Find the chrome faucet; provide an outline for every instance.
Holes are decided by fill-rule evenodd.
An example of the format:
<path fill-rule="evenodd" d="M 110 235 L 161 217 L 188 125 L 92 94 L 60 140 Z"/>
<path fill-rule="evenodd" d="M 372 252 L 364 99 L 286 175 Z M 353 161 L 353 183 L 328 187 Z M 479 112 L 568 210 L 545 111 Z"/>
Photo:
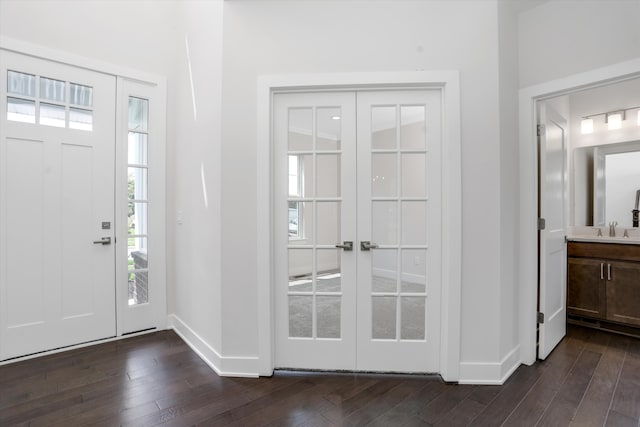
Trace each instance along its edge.
<path fill-rule="evenodd" d="M 618 224 L 618 223 L 614 221 L 609 223 L 609 237 L 616 237 L 615 228 Z"/>
<path fill-rule="evenodd" d="M 636 228 L 639 227 L 639 220 L 640 212 L 639 208 L 640 200 L 640 190 L 637 190 L 636 195 L 635 206 L 635 208 L 636 209 L 632 210 L 633 218 L 633 222 L 632 226 Z"/>

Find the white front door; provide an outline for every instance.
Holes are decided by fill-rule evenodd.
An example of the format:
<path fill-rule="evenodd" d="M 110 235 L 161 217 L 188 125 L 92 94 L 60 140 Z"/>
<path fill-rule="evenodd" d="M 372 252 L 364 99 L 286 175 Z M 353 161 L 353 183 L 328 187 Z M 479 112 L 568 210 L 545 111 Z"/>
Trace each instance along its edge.
<path fill-rule="evenodd" d="M 565 239 L 567 224 L 567 169 L 566 120 L 549 106 L 542 103 L 540 107 L 540 117 L 539 156 L 540 160 L 539 203 L 540 217 L 544 219 L 545 225 L 539 232 L 539 311 L 545 316 L 539 327 L 539 337 L 538 358 L 545 359 L 564 336 L 566 332 L 566 243 Z"/>
<path fill-rule="evenodd" d="M 0 360 L 113 336 L 116 332 L 115 312 L 114 217 L 115 77 L 0 50 L 0 121 L 1 125 L 0 140 Z"/>
<path fill-rule="evenodd" d="M 274 111 L 276 222 L 275 226 L 276 264 L 275 316 L 276 324 L 276 366 L 289 368 L 421 372 L 439 371 L 440 316 L 441 190 L 440 161 L 441 138 L 440 91 L 436 90 L 279 94 L 275 96 Z"/>

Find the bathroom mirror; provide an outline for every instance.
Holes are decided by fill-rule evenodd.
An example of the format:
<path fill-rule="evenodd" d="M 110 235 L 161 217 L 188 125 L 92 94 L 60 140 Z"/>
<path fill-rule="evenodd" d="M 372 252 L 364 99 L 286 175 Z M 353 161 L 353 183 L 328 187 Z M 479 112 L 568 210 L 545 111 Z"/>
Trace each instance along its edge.
<path fill-rule="evenodd" d="M 631 228 L 633 216 L 632 211 L 635 207 L 637 193 L 640 188 L 640 141 L 620 143 L 578 148 L 574 151 L 574 212 L 575 225 L 598 226 L 604 226 L 612 222 L 617 222 L 619 227 Z"/>

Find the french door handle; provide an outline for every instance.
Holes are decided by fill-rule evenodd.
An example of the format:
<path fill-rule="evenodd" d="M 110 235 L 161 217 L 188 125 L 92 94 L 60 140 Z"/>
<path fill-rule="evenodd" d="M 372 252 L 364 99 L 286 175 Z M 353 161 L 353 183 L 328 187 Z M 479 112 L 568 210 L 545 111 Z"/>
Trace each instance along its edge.
<path fill-rule="evenodd" d="M 379 247 L 378 244 L 374 243 L 372 243 L 369 241 L 361 241 L 360 247 L 361 251 L 368 251 Z"/>
<path fill-rule="evenodd" d="M 94 244 L 108 245 L 111 244 L 111 237 L 103 237 L 99 240 L 93 241 L 93 245 Z"/>
<path fill-rule="evenodd" d="M 351 241 L 344 241 L 343 244 L 336 244 L 335 247 L 337 248 L 341 248 L 345 251 L 352 251 L 353 249 L 353 242 Z"/>

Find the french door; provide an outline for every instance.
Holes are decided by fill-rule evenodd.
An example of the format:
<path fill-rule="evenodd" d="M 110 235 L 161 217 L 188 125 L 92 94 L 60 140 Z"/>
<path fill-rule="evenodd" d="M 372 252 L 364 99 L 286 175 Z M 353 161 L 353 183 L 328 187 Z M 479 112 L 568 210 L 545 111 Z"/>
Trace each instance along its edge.
<path fill-rule="evenodd" d="M 116 79 L 112 76 L 0 50 L 0 125 L 0 360 L 112 336 L 116 334 L 114 235 L 114 176 Z"/>
<path fill-rule="evenodd" d="M 440 317 L 441 197 L 441 93 L 437 90 L 407 90 L 276 94 L 274 98 L 275 200 L 276 287 L 275 292 L 276 366 L 289 368 L 412 372 L 435 372 L 439 370 Z"/>

